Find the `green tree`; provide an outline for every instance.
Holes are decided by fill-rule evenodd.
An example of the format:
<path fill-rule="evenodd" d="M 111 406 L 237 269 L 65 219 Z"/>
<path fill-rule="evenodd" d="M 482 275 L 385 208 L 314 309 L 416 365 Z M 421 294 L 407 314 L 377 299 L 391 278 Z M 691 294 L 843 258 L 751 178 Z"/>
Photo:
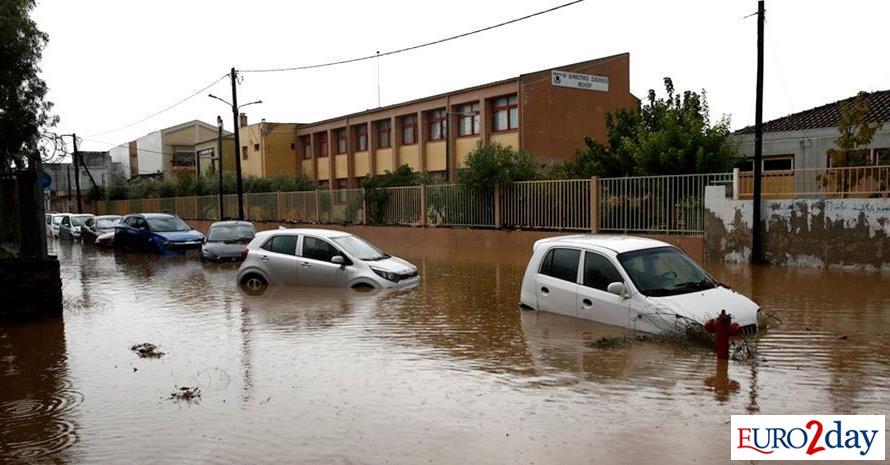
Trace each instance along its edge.
<path fill-rule="evenodd" d="M 491 144 L 484 144 L 480 142 L 468 156 L 466 160 L 466 167 L 460 170 L 458 174 L 458 182 L 466 187 L 477 189 L 492 189 L 497 186 L 504 186 L 519 181 L 532 180 L 537 178 L 539 174 L 539 166 L 531 154 L 522 150 L 515 150 L 497 143 Z"/>
<path fill-rule="evenodd" d="M 709 115 L 706 93 L 687 92 L 676 93 L 671 78 L 664 78 L 667 97 L 658 98 L 654 90 L 650 90 L 645 104 L 639 109 L 622 109 L 606 115 L 608 138 L 604 143 L 585 138 L 585 148 L 579 151 L 572 159 L 549 170 L 555 177 L 582 178 L 593 176 L 613 177 L 639 175 L 656 175 L 722 172 L 731 170 L 739 160 L 738 148 L 731 136 L 729 119 L 725 117 L 712 125 Z"/>
<path fill-rule="evenodd" d="M 869 103 L 867 92 L 859 92 L 856 97 L 841 104 L 841 117 L 838 124 L 839 135 L 835 142 L 837 148 L 830 148 L 827 152 L 831 160 L 831 165 L 839 167 L 870 165 L 870 156 L 868 148 L 876 132 L 884 125 L 880 122 L 870 123 L 868 119 Z"/>
<path fill-rule="evenodd" d="M 52 103 L 45 100 L 47 86 L 39 76 L 39 64 L 48 36 L 37 28 L 36 24 L 28 15 L 35 5 L 35 0 L 3 0 L 0 4 L 0 67 L 0 172 L 23 168 L 33 165 L 31 161 L 40 155 L 38 145 L 42 130 L 57 125 L 58 117 L 51 114 Z"/>

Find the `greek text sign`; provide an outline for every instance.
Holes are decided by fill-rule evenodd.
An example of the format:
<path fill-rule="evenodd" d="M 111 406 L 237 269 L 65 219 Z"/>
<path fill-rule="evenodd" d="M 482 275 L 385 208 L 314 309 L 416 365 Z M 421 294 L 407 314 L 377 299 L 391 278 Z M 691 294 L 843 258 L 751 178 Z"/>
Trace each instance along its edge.
<path fill-rule="evenodd" d="M 885 460 L 885 415 L 731 415 L 731 460 L 803 460 L 810 461 L 833 460 Z"/>
<path fill-rule="evenodd" d="M 608 77 L 592 75 L 570 72 L 553 70 L 551 73 L 551 79 L 552 85 L 557 86 L 597 91 L 608 92 L 608 88 L 609 82 Z"/>

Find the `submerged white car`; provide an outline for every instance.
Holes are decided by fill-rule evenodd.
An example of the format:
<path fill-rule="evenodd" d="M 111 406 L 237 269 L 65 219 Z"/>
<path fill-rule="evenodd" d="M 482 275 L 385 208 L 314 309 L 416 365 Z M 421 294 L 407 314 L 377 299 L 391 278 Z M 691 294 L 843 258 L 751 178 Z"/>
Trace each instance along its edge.
<path fill-rule="evenodd" d="M 691 324 L 702 324 L 718 315 L 724 308 L 745 334 L 757 332 L 758 305 L 746 297 L 729 289 L 714 279 L 682 251 L 667 243 L 651 239 L 624 235 L 576 235 L 550 238 L 537 241 L 523 279 L 520 301 L 522 307 L 580 318 L 657 334 L 683 332 Z"/>
<path fill-rule="evenodd" d="M 308 228 L 304 229 L 280 229 L 259 232 L 242 252 L 243 262 L 238 271 L 238 281 L 247 292 L 262 291 L 267 285 L 274 284 L 313 286 L 388 288 L 411 287 L 419 282 L 417 268 L 407 261 L 387 254 L 360 237 L 341 231 Z"/>

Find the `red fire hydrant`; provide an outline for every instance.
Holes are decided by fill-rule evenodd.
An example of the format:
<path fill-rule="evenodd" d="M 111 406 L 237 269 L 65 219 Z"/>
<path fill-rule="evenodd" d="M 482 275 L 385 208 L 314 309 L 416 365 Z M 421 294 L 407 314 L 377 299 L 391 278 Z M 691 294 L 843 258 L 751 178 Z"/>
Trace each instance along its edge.
<path fill-rule="evenodd" d="M 729 341 L 731 337 L 735 337 L 741 334 L 741 330 L 738 324 L 733 322 L 731 316 L 726 313 L 724 308 L 717 318 L 708 320 L 705 324 L 705 329 L 710 333 L 715 334 L 715 352 L 719 360 L 727 360 L 729 357 Z"/>

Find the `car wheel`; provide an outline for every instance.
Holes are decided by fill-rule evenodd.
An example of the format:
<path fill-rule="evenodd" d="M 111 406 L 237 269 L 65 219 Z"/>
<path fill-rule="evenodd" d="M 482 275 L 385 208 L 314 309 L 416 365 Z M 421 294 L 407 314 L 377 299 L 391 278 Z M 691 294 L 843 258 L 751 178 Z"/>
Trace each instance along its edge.
<path fill-rule="evenodd" d="M 247 293 L 253 295 L 258 295 L 263 293 L 268 286 L 267 280 L 261 276 L 255 273 L 245 275 L 241 280 L 241 288 Z"/>

